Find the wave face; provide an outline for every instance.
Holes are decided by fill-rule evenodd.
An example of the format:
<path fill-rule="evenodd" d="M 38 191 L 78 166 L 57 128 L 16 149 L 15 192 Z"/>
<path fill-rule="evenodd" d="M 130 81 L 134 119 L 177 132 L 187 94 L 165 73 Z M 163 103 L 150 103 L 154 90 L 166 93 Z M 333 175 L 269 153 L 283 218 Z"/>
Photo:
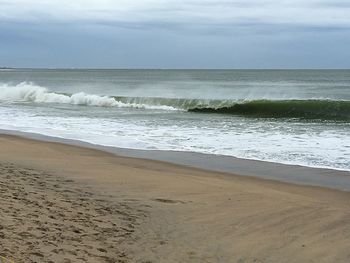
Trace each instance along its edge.
<path fill-rule="evenodd" d="M 24 82 L 14 86 L 4 85 L 0 87 L 0 101 L 13 102 L 55 103 L 62 103 L 76 105 L 110 107 L 131 108 L 157 110 L 169 110 L 186 111 L 198 113 L 208 113 L 227 114 L 241 116 L 267 118 L 290 118 L 313 119 L 336 120 L 350 120 L 350 101 L 318 99 L 302 100 L 298 99 L 286 100 L 252 100 L 248 101 L 226 100 L 218 100 L 178 98 L 143 97 L 103 96 L 81 92 L 70 94 L 64 94 L 49 92 L 46 88 L 29 83 Z"/>
<path fill-rule="evenodd" d="M 210 107 L 194 108 L 188 110 L 192 112 L 211 113 L 231 114 L 236 115 L 259 117 L 278 118 L 295 118 L 337 120 L 350 120 L 350 101 L 315 100 L 256 100 L 247 102 L 232 104 L 234 105 L 217 108 Z"/>
<path fill-rule="evenodd" d="M 350 101 L 328 100 L 324 99 L 300 100 L 252 100 L 248 101 L 226 100 L 183 99 L 167 98 L 153 98 L 131 97 L 114 97 L 119 101 L 126 103 L 138 104 L 155 105 L 159 106 L 164 105 L 181 110 L 185 110 L 190 112 L 226 114 L 252 117 L 271 118 L 297 118 L 310 119 L 341 120 L 350 120 Z"/>

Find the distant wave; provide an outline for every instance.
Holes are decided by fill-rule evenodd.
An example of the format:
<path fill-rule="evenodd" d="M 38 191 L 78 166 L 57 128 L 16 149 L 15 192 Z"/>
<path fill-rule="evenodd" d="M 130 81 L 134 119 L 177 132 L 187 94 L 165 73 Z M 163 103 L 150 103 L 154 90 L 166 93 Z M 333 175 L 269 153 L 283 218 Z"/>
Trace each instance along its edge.
<path fill-rule="evenodd" d="M 72 94 L 62 94 L 48 91 L 45 87 L 38 86 L 31 83 L 24 82 L 17 85 L 0 85 L 0 101 L 13 102 L 55 103 L 63 103 L 67 104 L 91 106 L 111 107 L 134 108 L 157 110 L 178 111 L 186 111 L 198 113 L 210 113 L 225 114 L 266 118 L 295 118 L 314 119 L 337 120 L 350 120 L 350 101 L 320 99 L 316 99 L 264 100 L 219 100 L 176 98 L 146 97 L 104 96 L 81 92 Z"/>
<path fill-rule="evenodd" d="M 350 120 L 350 101 L 319 100 L 254 100 L 221 107 L 197 107 L 188 110 L 192 112 L 209 113 L 231 114 L 235 115 L 261 117 L 278 118 L 297 118 L 314 119 L 337 120 Z"/>

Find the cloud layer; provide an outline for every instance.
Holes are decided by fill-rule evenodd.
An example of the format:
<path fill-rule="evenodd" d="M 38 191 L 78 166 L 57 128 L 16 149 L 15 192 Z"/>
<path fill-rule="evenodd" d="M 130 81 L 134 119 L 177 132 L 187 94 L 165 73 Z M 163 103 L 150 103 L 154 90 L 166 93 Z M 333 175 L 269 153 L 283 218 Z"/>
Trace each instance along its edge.
<path fill-rule="evenodd" d="M 153 68 L 341 68 L 350 67 L 350 0 L 0 0 L 0 65 L 22 67 L 64 67 Z"/>
<path fill-rule="evenodd" d="M 331 0 L 219 0 L 95 0 L 0 0 L 0 19 L 8 21 L 27 21 L 40 22 L 44 21 L 59 22 L 90 22 L 112 23 L 159 24 L 163 23 L 170 24 L 184 24 L 201 26 L 214 25 L 236 25 L 265 24 L 296 25 L 324 27 L 350 27 L 350 1 Z"/>

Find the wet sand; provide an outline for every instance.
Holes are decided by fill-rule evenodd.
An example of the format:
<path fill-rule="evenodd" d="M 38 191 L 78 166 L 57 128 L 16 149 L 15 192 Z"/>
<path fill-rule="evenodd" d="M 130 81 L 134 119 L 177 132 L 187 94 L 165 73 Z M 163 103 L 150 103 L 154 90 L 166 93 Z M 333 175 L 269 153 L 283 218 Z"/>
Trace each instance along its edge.
<path fill-rule="evenodd" d="M 192 168 L 156 161 L 116 156 L 107 152 L 50 142 L 44 142 L 5 135 L 0 137 L 0 255 L 18 262 L 238 262 L 350 262 L 350 193 L 318 187 L 303 186 Z"/>
<path fill-rule="evenodd" d="M 293 165 L 262 161 L 238 158 L 230 156 L 207 154 L 192 152 L 167 151 L 161 150 L 149 150 L 131 149 L 114 147 L 97 145 L 82 141 L 48 136 L 32 133 L 18 131 L 0 130 L 0 134 L 15 135 L 20 137 L 49 142 L 55 142 L 87 148 L 91 149 L 95 149 L 121 156 L 161 161 L 184 166 L 203 169 L 207 171 L 220 172 L 243 175 L 289 183 L 325 187 L 339 190 L 350 191 L 350 171 L 336 170 L 332 169 L 307 167 L 298 165 Z"/>

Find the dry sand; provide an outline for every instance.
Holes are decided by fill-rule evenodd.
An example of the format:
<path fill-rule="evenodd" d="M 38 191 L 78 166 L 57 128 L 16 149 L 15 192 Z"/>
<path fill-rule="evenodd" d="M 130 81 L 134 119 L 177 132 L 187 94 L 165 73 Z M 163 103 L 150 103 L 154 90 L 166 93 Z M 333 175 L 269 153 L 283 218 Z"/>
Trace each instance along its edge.
<path fill-rule="evenodd" d="M 55 143 L 42 142 L 11 136 L 0 136 L 0 255 L 17 262 L 207 262 L 350 262 L 350 193 L 314 187 L 294 185 L 221 173 L 210 172 L 154 161 L 121 157 L 99 151 Z"/>

